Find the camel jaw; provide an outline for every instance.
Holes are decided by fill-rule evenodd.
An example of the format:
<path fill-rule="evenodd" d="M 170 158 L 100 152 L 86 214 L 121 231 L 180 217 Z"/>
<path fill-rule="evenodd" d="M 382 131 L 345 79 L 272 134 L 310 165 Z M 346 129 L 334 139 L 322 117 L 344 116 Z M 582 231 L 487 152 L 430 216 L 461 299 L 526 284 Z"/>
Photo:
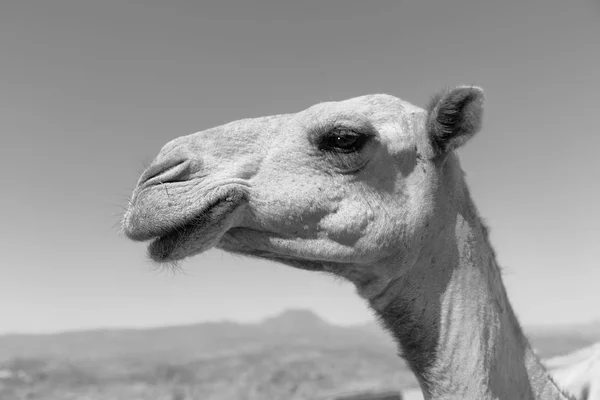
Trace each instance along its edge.
<path fill-rule="evenodd" d="M 123 223 L 124 233 L 129 238 L 136 241 L 143 241 L 152 240 L 148 246 L 148 255 L 153 261 L 161 263 L 174 262 L 204 252 L 215 246 L 221 238 L 234 224 L 236 212 L 246 201 L 245 193 L 237 188 L 230 188 L 220 189 L 197 203 L 203 204 L 193 212 L 180 213 L 177 206 L 170 201 L 166 204 L 159 196 L 154 194 L 134 202 L 127 211 Z M 189 206 L 190 202 L 182 202 Z"/>

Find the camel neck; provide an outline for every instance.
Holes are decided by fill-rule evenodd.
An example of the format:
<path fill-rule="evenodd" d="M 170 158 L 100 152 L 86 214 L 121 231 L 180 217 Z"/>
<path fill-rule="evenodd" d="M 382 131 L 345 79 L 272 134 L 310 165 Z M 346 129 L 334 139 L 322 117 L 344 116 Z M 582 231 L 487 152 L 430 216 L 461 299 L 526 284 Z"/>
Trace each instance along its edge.
<path fill-rule="evenodd" d="M 418 378 L 426 399 L 515 399 L 566 399 L 554 384 L 533 352 L 524 335 L 507 297 L 493 251 L 487 240 L 487 234 L 476 213 L 468 211 L 454 215 L 454 223 L 441 228 L 444 233 L 423 247 L 416 263 L 401 276 L 389 282 L 385 290 L 370 299 L 370 303 L 387 329 L 391 332 L 399 344 L 404 357 Z"/>

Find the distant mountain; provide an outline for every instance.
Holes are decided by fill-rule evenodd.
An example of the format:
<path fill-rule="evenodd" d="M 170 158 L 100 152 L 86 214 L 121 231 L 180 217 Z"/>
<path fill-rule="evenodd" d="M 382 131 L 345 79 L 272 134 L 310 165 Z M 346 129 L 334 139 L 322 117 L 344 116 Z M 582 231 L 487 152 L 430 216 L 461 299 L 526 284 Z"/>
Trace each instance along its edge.
<path fill-rule="evenodd" d="M 113 329 L 67 332 L 54 334 L 17 334 L 0 336 L 0 361 L 16 357 L 67 357 L 73 359 L 87 359 L 121 357 L 142 357 L 165 359 L 186 359 L 209 358 L 229 353 L 237 353 L 255 351 L 266 347 L 302 345 L 307 344 L 317 348 L 335 348 L 351 346 L 357 346 L 388 349 L 394 346 L 391 340 L 376 334 L 376 330 L 371 331 L 349 327 L 343 327 L 329 324 L 313 312 L 305 310 L 290 310 L 257 324 L 242 324 L 230 322 L 213 322 L 190 325 L 140 329 Z"/>
<path fill-rule="evenodd" d="M 395 347 L 391 340 L 360 328 L 331 325 L 310 311 L 290 310 L 257 324 L 207 323 L 185 326 L 145 329 L 98 330 L 45 335 L 0 335 L 0 399 L 57 400 L 67 398 L 142 400 L 162 398 L 166 399 L 275 400 L 329 399 L 338 393 L 382 389 L 395 389 L 416 385 L 416 379 L 396 353 Z"/>
<path fill-rule="evenodd" d="M 304 400 L 329 399 L 343 393 L 380 390 L 397 390 L 416 386 L 417 382 L 403 360 L 396 355 L 396 346 L 387 334 L 375 323 L 347 326 L 331 325 L 309 310 L 289 310 L 256 324 L 242 324 L 230 322 L 217 322 L 159 328 L 95 330 L 42 335 L 0 335 L 0 399 L 55 400 L 69 398 L 103 399 L 108 398 L 134 400 L 156 398 L 185 400 L 192 399 Z M 600 339 L 595 324 L 571 329 L 539 327 L 529 329 L 532 344 L 542 358 L 589 346 Z"/>
<path fill-rule="evenodd" d="M 307 332 L 311 332 L 330 329 L 332 326 L 325 321 L 315 313 L 309 310 L 301 309 L 291 309 L 273 317 L 265 319 L 262 323 L 262 328 L 268 331 L 283 333 Z"/>
<path fill-rule="evenodd" d="M 68 357 L 74 359 L 83 358 L 87 359 L 132 356 L 156 357 L 162 359 L 186 359 L 209 358 L 229 353 L 254 351 L 267 347 L 280 346 L 309 345 L 318 348 L 341 348 L 355 346 L 377 350 L 395 350 L 395 345 L 387 333 L 374 322 L 353 326 L 339 326 L 330 324 L 310 310 L 292 309 L 255 324 L 244 324 L 229 322 L 214 322 L 189 325 L 141 329 L 109 329 L 33 335 L 24 334 L 0 335 L 0 361 L 16 357 Z M 533 346 L 541 357 L 549 357 L 567 353 L 587 346 L 600 340 L 600 322 L 572 327 L 534 327 L 526 329 Z"/>

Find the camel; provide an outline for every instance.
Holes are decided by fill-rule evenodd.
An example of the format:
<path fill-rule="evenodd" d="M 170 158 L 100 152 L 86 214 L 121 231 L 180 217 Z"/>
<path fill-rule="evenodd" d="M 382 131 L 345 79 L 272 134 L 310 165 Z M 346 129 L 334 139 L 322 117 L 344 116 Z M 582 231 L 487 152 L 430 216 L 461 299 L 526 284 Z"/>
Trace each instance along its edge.
<path fill-rule="evenodd" d="M 483 110 L 483 90 L 473 86 L 459 86 L 435 95 L 425 110 L 393 96 L 379 94 L 317 104 L 297 113 L 245 119 L 175 139 L 165 145 L 150 166 L 141 175 L 123 219 L 124 234 L 134 241 L 149 241 L 148 254 L 157 263 L 174 263 L 216 247 L 232 253 L 272 260 L 293 267 L 332 274 L 354 283 L 358 294 L 367 301 L 380 322 L 398 343 L 399 351 L 417 377 L 425 399 L 569 399 L 552 380 L 529 345 L 509 301 L 488 233 L 470 196 L 456 151 L 481 129 Z"/>
<path fill-rule="evenodd" d="M 600 400 L 600 341 L 593 345 L 562 356 L 557 356 L 545 361 L 544 364 L 556 382 L 571 393 L 577 394 L 577 400 Z"/>

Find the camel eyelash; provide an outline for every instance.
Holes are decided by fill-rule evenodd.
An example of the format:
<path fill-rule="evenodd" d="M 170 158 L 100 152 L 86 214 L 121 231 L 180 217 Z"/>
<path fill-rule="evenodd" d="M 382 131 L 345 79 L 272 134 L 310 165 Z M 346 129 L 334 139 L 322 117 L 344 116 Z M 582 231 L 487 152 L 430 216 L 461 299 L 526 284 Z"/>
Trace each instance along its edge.
<path fill-rule="evenodd" d="M 360 132 L 350 128 L 342 127 L 337 127 L 330 130 L 319 138 L 318 145 L 319 150 L 330 153 L 343 154 L 347 154 L 356 153 L 363 149 L 371 137 L 370 135 Z"/>

